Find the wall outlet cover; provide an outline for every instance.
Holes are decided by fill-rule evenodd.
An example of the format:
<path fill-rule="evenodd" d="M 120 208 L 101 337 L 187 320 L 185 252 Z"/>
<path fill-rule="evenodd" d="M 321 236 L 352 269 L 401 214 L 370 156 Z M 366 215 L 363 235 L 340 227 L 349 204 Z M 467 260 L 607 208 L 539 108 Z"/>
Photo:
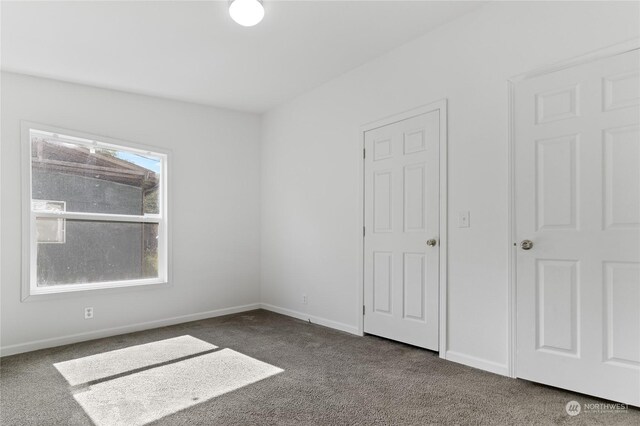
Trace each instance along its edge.
<path fill-rule="evenodd" d="M 470 226 L 470 212 L 468 211 L 460 211 L 458 217 L 458 227 L 461 228 L 469 228 Z"/>

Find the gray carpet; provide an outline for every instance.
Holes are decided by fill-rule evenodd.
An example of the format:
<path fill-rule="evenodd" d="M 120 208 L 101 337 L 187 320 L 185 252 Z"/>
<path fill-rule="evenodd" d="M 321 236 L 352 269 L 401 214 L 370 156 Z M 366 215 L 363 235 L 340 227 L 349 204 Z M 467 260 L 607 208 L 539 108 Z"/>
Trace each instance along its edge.
<path fill-rule="evenodd" d="M 152 425 L 372 425 L 481 424 L 493 425 L 562 424 L 640 425 L 640 410 L 633 408 L 623 412 L 605 413 L 584 412 L 572 418 L 565 413 L 565 404 L 573 399 L 583 404 L 604 401 L 520 380 L 514 380 L 439 359 L 435 353 L 371 336 L 359 337 L 261 310 L 183 324 L 7 357 L 0 359 L 0 424 L 6 425 L 92 425 L 92 420 L 73 396 L 92 387 L 94 382 L 79 386 L 71 386 L 53 365 L 76 359 L 143 344 L 189 335 L 219 347 L 206 353 L 212 358 L 217 351 L 229 349 L 285 371 L 204 400 L 194 400 L 193 405 L 155 420 Z M 173 366 L 181 360 L 198 361 L 198 355 L 189 355 L 180 359 L 142 367 L 114 376 L 129 379 L 136 373 L 152 374 L 158 366 Z M 100 379 L 102 386 L 111 379 Z"/>

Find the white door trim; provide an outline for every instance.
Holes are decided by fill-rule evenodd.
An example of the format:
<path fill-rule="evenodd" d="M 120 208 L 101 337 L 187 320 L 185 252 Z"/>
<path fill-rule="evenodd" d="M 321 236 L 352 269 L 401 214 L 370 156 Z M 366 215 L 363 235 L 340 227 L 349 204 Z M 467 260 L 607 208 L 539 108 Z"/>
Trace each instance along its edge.
<path fill-rule="evenodd" d="M 516 238 L 515 195 L 515 183 L 516 175 L 514 154 L 515 150 L 515 106 L 514 102 L 515 86 L 520 81 L 559 71 L 568 68 L 640 49 L 640 39 L 635 38 L 630 40 L 586 53 L 570 59 L 548 65 L 513 77 L 507 80 L 508 88 L 508 175 L 508 240 L 507 244 L 509 261 L 508 266 L 508 275 L 509 279 L 508 290 L 508 314 L 509 318 L 508 327 L 508 375 L 513 378 L 517 378 L 517 284 L 516 255 L 517 243 Z"/>
<path fill-rule="evenodd" d="M 364 320 L 363 316 L 364 296 L 364 238 L 363 234 L 364 224 L 364 160 L 365 132 L 423 114 L 438 110 L 440 121 L 440 129 L 439 148 L 440 152 L 439 165 L 439 243 L 440 247 L 439 268 L 439 354 L 441 358 L 445 358 L 447 343 L 447 285 L 448 265 L 447 256 L 448 252 L 447 225 L 447 197 L 448 193 L 447 176 L 447 98 L 423 106 L 362 125 L 359 132 L 358 154 L 358 175 L 359 199 L 357 222 L 359 226 L 357 230 L 359 250 L 358 297 L 357 315 L 358 321 L 358 335 L 364 335 Z"/>

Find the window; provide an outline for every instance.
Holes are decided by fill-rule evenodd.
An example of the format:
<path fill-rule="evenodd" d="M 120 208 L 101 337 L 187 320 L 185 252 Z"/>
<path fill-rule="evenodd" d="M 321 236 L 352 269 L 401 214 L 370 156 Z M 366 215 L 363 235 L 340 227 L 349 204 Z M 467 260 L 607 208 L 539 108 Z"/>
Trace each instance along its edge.
<path fill-rule="evenodd" d="M 25 125 L 23 129 L 25 136 L 25 183 L 25 224 L 25 240 L 29 249 L 25 254 L 25 270 L 28 281 L 26 296 L 41 294 L 163 283 L 168 282 L 167 215 L 167 154 L 138 147 L 128 143 L 33 125 Z"/>

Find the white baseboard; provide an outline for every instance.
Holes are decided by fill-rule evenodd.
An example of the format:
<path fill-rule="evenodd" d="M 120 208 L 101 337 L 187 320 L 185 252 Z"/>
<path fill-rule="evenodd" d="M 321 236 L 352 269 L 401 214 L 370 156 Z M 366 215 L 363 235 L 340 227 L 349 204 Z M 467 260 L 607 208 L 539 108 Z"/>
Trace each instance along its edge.
<path fill-rule="evenodd" d="M 129 325 L 75 334 L 59 337 L 28 342 L 7 346 L 0 347 L 0 357 L 75 343 L 139 331 L 167 326 L 210 318 L 236 313 L 258 309 L 262 306 L 258 303 L 245 305 L 174 317 Z"/>
<path fill-rule="evenodd" d="M 343 331 L 355 335 L 362 336 L 357 327 L 296 311 L 264 303 L 259 305 L 263 309 L 306 321 L 311 321 L 312 323 Z M 509 376 L 509 370 L 507 366 L 502 364 L 453 351 L 446 351 L 444 359 L 476 368 L 504 376 Z"/>
<path fill-rule="evenodd" d="M 453 351 L 446 351 L 445 354 L 444 359 L 476 368 L 504 376 L 509 376 L 509 371 L 508 366 L 484 359 L 468 355 Z"/>
<path fill-rule="evenodd" d="M 112 328 L 104 329 L 47 339 L 33 341 L 12 345 L 0 347 L 0 357 L 86 341 L 156 328 L 221 316 L 258 309 L 263 309 L 338 330 L 360 336 L 362 335 L 355 326 L 338 322 L 296 311 L 264 303 L 251 304 L 174 317 Z M 509 376 L 509 371 L 506 365 L 453 351 L 446 351 L 444 359 L 505 376 Z"/>
<path fill-rule="evenodd" d="M 260 303 L 260 307 L 263 309 L 284 315 L 310 322 L 316 324 L 335 329 L 360 336 L 363 335 L 358 331 L 358 327 L 334 321 L 300 312 L 264 303 Z"/>

